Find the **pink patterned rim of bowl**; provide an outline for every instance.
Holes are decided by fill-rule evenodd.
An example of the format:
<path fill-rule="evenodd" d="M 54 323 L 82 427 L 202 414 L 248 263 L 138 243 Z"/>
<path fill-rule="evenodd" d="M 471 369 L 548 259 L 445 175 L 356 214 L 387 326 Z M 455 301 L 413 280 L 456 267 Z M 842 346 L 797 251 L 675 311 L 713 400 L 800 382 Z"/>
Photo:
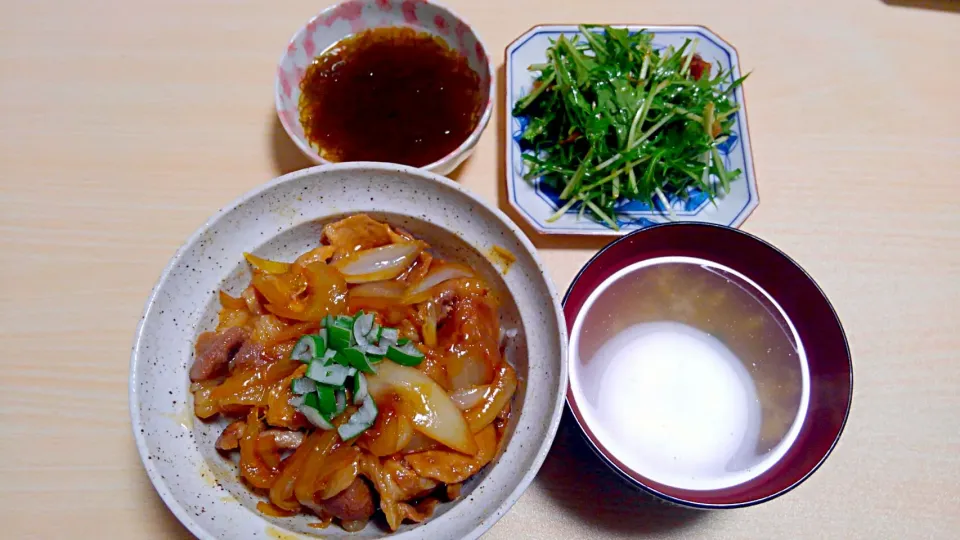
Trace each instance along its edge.
<path fill-rule="evenodd" d="M 294 34 L 279 61 L 275 89 L 275 103 L 280 122 L 291 139 L 304 154 L 318 164 L 331 163 L 322 158 L 306 139 L 299 118 L 300 83 L 307 67 L 321 53 L 344 38 L 370 28 L 395 27 L 408 27 L 435 35 L 466 58 L 471 69 L 479 75 L 482 94 L 481 98 L 486 104 L 478 124 L 462 144 L 446 156 L 421 168 L 443 175 L 450 173 L 472 153 L 492 114 L 494 90 L 494 70 L 486 48 L 479 37 L 467 23 L 449 9 L 438 4 L 424 0 L 349 0 L 328 8 L 313 18 Z"/>
<path fill-rule="evenodd" d="M 836 312 L 820 288 L 801 267 L 780 250 L 758 238 L 736 229 L 713 224 L 671 223 L 640 230 L 611 243 L 592 258 L 575 277 L 562 302 L 570 339 L 568 350 L 569 383 L 566 401 L 588 442 L 597 455 L 628 483 L 675 504 L 708 509 L 732 508 L 761 503 L 785 493 L 803 482 L 824 462 L 841 437 L 852 403 L 853 367 L 847 340 Z M 638 371 L 612 371 L 626 364 L 605 361 L 610 355 L 580 357 L 582 338 L 596 342 L 596 332 L 614 332 L 620 321 L 612 320 L 605 294 L 626 305 L 639 305 L 645 298 L 622 298 L 631 289 L 614 289 L 614 284 L 635 269 L 655 264 L 654 260 L 686 259 L 732 271 L 769 298 L 784 317 L 777 323 L 792 330 L 803 374 L 803 406 L 798 406 L 790 436 L 769 455 L 761 453 L 759 459 L 771 462 L 730 484 L 693 487 L 693 477 L 686 485 L 653 480 L 654 468 L 646 476 L 636 469 L 652 462 L 637 457 L 635 442 L 651 424 L 631 420 L 632 425 L 622 424 L 622 417 L 603 412 L 594 400 L 592 387 L 602 388 L 606 400 L 618 385 L 605 384 L 611 380 L 626 380 Z M 681 397 L 691 386 L 685 381 L 672 390 Z M 727 282 L 745 288 L 727 276 Z M 757 340 L 752 333 L 742 339 Z M 614 432 L 606 426 L 616 424 Z"/>

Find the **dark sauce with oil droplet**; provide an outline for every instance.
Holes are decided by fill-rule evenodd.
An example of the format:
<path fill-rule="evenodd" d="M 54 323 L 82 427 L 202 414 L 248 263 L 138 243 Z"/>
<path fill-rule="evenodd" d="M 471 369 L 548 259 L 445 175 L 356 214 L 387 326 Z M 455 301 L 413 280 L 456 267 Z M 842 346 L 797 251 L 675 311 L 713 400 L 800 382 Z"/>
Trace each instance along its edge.
<path fill-rule="evenodd" d="M 408 28 L 388 27 L 367 30 L 339 42 L 319 56 L 308 68 L 301 83 L 300 120 L 306 137 L 324 159 L 335 162 L 356 161 L 378 161 L 424 166 L 441 159 L 462 144 L 476 127 L 482 112 L 480 78 L 469 66 L 466 58 L 450 48 L 440 38 Z"/>

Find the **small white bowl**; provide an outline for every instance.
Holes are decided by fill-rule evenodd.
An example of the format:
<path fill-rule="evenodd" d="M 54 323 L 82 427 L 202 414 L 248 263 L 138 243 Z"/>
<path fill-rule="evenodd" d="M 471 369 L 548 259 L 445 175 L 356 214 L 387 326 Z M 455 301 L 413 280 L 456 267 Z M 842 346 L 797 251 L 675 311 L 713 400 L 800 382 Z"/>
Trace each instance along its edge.
<path fill-rule="evenodd" d="M 479 75 L 484 109 L 478 124 L 462 144 L 446 156 L 421 168 L 446 176 L 471 155 L 492 114 L 494 90 L 494 69 L 486 49 L 479 37 L 466 22 L 447 8 L 424 0 L 348 0 L 324 10 L 294 34 L 279 61 L 275 89 L 275 105 L 281 124 L 292 140 L 303 153 L 318 164 L 329 164 L 306 139 L 299 118 L 300 83 L 306 69 L 318 55 L 341 40 L 366 29 L 386 27 L 408 27 L 438 36 L 452 49 L 466 57 L 470 68 Z"/>
<path fill-rule="evenodd" d="M 288 174 L 251 191 L 217 213 L 176 252 L 148 299 L 132 349 L 129 387 L 132 424 L 137 447 L 149 477 L 165 503 L 193 534 L 202 539 L 286 538 L 289 532 L 310 535 L 376 537 L 386 534 L 373 524 L 353 535 L 332 526 L 322 532 L 308 527 L 307 515 L 273 519 L 254 510 L 260 498 L 239 482 L 235 464 L 217 453 L 213 445 L 224 423 L 195 421 L 187 374 L 197 334 L 215 328 L 218 309 L 217 291 L 223 288 L 236 295 L 251 278 L 241 253 L 254 252 L 266 257 L 290 260 L 318 243 L 324 222 L 361 211 L 399 226 L 430 243 L 434 250 L 448 258 L 464 262 L 482 274 L 500 293 L 503 326 L 517 329 L 517 338 L 508 342 L 506 355 L 521 376 L 506 444 L 497 460 L 466 483 L 459 501 L 439 506 L 434 516 L 421 525 L 405 525 L 392 536 L 398 539 L 477 538 L 509 510 L 536 475 L 556 434 L 567 384 L 567 333 L 556 292 L 530 241 L 503 213 L 450 180 L 422 170 L 401 165 L 359 162 L 312 168 Z M 510 251 L 517 259 L 505 273 L 487 259 L 495 245 Z"/>

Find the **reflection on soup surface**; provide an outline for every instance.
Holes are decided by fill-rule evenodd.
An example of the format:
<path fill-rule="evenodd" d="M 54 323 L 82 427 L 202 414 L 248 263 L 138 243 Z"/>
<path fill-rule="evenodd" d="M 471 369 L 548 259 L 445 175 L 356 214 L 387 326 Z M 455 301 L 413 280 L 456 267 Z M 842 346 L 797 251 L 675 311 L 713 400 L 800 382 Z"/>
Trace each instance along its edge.
<path fill-rule="evenodd" d="M 571 347 L 575 355 L 571 384 L 581 410 L 601 444 L 628 467 L 654 481 L 685 489 L 715 489 L 743 483 L 770 468 L 785 452 L 796 437 L 808 400 L 808 376 L 804 352 L 792 324 L 774 300 L 749 279 L 730 269 L 704 260 L 681 257 L 665 257 L 640 262 L 615 274 L 590 295 L 574 324 Z"/>

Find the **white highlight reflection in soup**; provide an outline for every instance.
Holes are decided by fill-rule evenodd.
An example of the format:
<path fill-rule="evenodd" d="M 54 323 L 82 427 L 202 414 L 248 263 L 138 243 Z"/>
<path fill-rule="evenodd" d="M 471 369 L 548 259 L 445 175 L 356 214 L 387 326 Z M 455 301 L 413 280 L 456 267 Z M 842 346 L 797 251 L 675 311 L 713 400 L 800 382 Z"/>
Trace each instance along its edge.
<path fill-rule="evenodd" d="M 571 386 L 581 414 L 602 446 L 627 467 L 654 481 L 677 488 L 700 490 L 725 488 L 748 481 L 769 469 L 783 456 L 798 434 L 809 398 L 809 375 L 803 350 L 793 326 L 777 303 L 753 282 L 733 270 L 705 260 L 683 257 L 662 257 L 641 262 L 617 272 L 589 296 L 574 324 L 571 341 Z"/>

